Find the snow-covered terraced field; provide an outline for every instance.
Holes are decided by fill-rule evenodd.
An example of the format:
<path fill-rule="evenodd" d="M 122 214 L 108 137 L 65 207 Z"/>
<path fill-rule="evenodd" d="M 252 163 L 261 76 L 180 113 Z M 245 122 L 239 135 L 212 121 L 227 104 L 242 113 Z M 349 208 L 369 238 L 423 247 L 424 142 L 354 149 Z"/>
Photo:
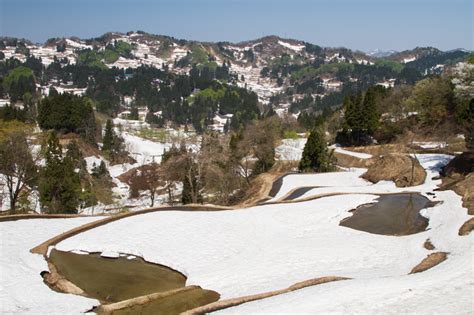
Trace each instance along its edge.
<path fill-rule="evenodd" d="M 53 291 L 43 283 L 40 272 L 48 269 L 47 263 L 41 255 L 29 253 L 31 249 L 46 240 L 75 227 L 100 219 L 100 217 L 92 217 L 88 218 L 52 219 L 29 219 L 5 222 L 0 222 L 0 314 L 77 314 L 91 309 L 99 301 L 78 296 L 67 294 L 61 294 Z"/>
<path fill-rule="evenodd" d="M 289 161 L 300 161 L 307 139 L 305 138 L 299 138 L 297 139 L 283 139 L 281 144 L 275 148 L 276 157 L 278 160 Z M 372 155 L 343 149 L 337 145 L 333 145 L 328 147 L 338 153 L 352 156 L 357 158 L 364 159 L 368 159 L 372 157 Z"/>
<path fill-rule="evenodd" d="M 163 264 L 188 275 L 187 285 L 196 285 L 219 292 L 222 299 L 233 298 L 285 288 L 297 282 L 324 276 L 341 276 L 353 279 L 315 286 L 230 308 L 222 311 L 233 313 L 357 312 L 368 313 L 429 312 L 468 313 L 472 311 L 473 281 L 473 235 L 458 236 L 458 229 L 470 217 L 461 205 L 461 198 L 452 191 L 434 191 L 439 181 L 432 179 L 452 157 L 438 154 L 418 155 L 421 165 L 427 170 L 427 180 L 423 185 L 402 189 L 396 188 L 392 182 L 370 183 L 358 177 L 366 170 L 357 168 L 346 172 L 285 176 L 275 200 L 300 187 L 317 186 L 300 198 L 323 193 L 349 193 L 294 203 L 267 204 L 233 211 L 182 211 L 154 212 L 126 218 L 86 231 L 56 244 L 57 249 L 67 251 L 105 252 L 112 256 L 118 253 L 127 253 L 143 257 L 147 261 Z M 42 256 L 29 253 L 30 249 L 47 239 L 79 225 L 99 218 L 72 219 L 26 220 L 0 223 L 0 230 L 2 234 L 0 269 L 1 273 L 0 300 L 3 313 L 79 313 L 99 304 L 96 300 L 53 292 L 44 284 L 39 273 L 48 268 Z M 379 193 L 394 193 L 402 191 L 420 192 L 432 200 L 442 202 L 421 212 L 430 219 L 428 229 L 420 233 L 404 236 L 387 236 L 363 232 L 338 225 L 341 220 L 351 215 L 348 211 L 362 204 L 373 202 Z M 422 246 L 427 238 L 440 251 L 449 253 L 446 261 L 427 271 L 413 275 L 408 275 L 412 268 L 431 252 Z"/>
<path fill-rule="evenodd" d="M 364 170 L 356 169 L 349 172 L 286 176 L 278 196 L 302 186 L 324 186 L 328 192 L 350 191 L 356 194 L 334 196 L 298 203 L 265 205 L 234 211 L 208 212 L 155 212 L 123 219 L 77 235 L 58 244 L 57 249 L 69 251 L 75 250 L 126 253 L 142 256 L 147 261 L 163 264 L 187 274 L 189 283 L 220 292 L 222 300 L 284 288 L 296 282 L 323 276 L 343 276 L 355 279 L 310 288 L 242 306 L 236 309 L 238 313 L 265 311 L 278 312 L 350 311 L 352 303 L 356 312 L 379 312 L 387 305 L 387 312 L 410 311 L 399 299 L 416 305 L 418 297 L 425 301 L 429 295 L 436 296 L 436 304 L 446 311 L 457 296 L 464 305 L 455 308 L 462 311 L 473 310 L 467 301 L 473 292 L 472 281 L 472 235 L 461 237 L 457 235 L 458 228 L 470 217 L 461 205 L 461 198 L 452 191 L 435 192 L 433 199 L 443 202 L 422 212 L 430 219 L 427 231 L 406 236 L 386 236 L 367 233 L 339 226 L 340 219 L 350 216 L 349 209 L 376 200 L 375 192 L 400 192 L 392 183 L 371 184 L 359 178 Z M 442 155 L 420 155 L 420 162 L 428 172 L 427 183 L 404 191 L 432 192 L 439 182 L 431 179 L 451 157 Z M 448 260 L 427 272 L 415 275 L 406 275 L 430 252 L 422 247 L 428 237 L 438 250 L 449 253 Z M 417 289 L 416 294 L 409 293 L 411 288 Z M 444 288 L 438 292 L 432 292 L 437 288 Z M 458 292 L 458 287 L 463 288 L 464 292 Z M 372 300 L 379 304 L 369 305 Z M 345 292 L 343 297 L 339 297 L 341 291 Z M 319 294 L 326 298 L 318 299 Z"/>

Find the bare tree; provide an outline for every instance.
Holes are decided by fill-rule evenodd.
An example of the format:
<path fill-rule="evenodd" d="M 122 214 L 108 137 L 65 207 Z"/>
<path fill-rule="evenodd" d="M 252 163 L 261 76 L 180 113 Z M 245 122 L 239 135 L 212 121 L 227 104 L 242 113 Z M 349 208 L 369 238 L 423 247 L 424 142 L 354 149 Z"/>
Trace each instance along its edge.
<path fill-rule="evenodd" d="M 156 163 L 152 163 L 150 164 L 144 165 L 135 170 L 135 171 L 130 177 L 129 181 L 130 189 L 130 193 L 132 198 L 136 198 L 140 196 L 140 191 L 147 191 L 149 195 L 151 203 L 150 206 L 154 207 L 156 195 L 160 187 L 165 187 L 162 179 L 160 166 Z"/>
<path fill-rule="evenodd" d="M 13 213 L 16 209 L 17 203 L 21 193 L 28 185 L 32 186 L 37 176 L 37 168 L 35 159 L 34 159 L 26 138 L 25 134 L 21 132 L 15 132 L 7 136 L 7 138 L 0 143 L 0 173 L 4 175 L 5 181 L 9 196 L 10 202 L 10 208 Z"/>
<path fill-rule="evenodd" d="M 222 202 L 228 199 L 230 194 L 239 187 L 239 176 L 232 167 L 229 150 L 224 139 L 213 133 L 209 133 L 198 137 L 188 138 L 185 145 L 183 142 L 178 150 L 176 146 L 168 152 L 161 166 L 163 177 L 168 183 L 169 188 L 175 183 L 180 181 L 183 185 L 182 199 L 183 203 L 201 203 L 203 193 L 205 192 Z"/>
<path fill-rule="evenodd" d="M 277 138 L 277 134 L 280 129 L 280 120 L 273 118 L 267 118 L 267 119 L 255 122 L 247 126 L 240 141 L 238 141 L 236 148 L 234 151 L 234 156 L 241 175 L 245 178 L 246 182 L 249 183 L 251 174 L 259 173 L 268 171 L 274 165 L 275 147 L 275 143 Z"/>

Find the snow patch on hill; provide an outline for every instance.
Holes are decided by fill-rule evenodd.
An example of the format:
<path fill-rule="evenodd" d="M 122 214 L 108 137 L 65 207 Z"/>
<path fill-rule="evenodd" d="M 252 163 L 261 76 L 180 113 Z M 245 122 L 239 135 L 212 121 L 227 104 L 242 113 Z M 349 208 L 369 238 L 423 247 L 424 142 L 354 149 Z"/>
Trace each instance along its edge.
<path fill-rule="evenodd" d="M 282 45 L 282 46 L 295 51 L 299 52 L 305 48 L 305 46 L 303 45 L 295 45 L 279 40 L 278 39 L 278 44 Z"/>

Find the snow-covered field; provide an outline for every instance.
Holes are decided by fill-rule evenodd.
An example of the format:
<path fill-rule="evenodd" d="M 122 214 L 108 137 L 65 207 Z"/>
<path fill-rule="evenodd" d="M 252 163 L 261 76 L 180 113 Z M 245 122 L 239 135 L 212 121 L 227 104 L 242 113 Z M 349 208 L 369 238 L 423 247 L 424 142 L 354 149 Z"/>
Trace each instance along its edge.
<path fill-rule="evenodd" d="M 110 175 L 115 186 L 112 189 L 114 196 L 114 204 L 110 205 L 106 205 L 100 204 L 81 210 L 81 214 L 97 214 L 112 209 L 120 210 L 123 207 L 130 207 L 134 210 L 139 210 L 150 207 L 150 197 L 146 196 L 134 199 L 129 198 L 130 192 L 130 188 L 128 184 L 124 183 L 118 179 L 119 176 L 134 168 L 155 162 L 160 163 L 164 151 L 171 149 L 172 143 L 152 141 L 138 136 L 131 133 L 133 130 L 147 127 L 143 121 L 131 121 L 120 119 L 114 119 L 114 124 L 120 124 L 122 128 L 126 128 L 127 131 L 116 129 L 123 137 L 125 146 L 131 157 L 137 162 L 133 164 L 127 163 L 112 165 L 101 156 L 90 156 L 85 158 L 87 165 L 88 171 L 91 172 L 94 165 L 98 166 L 103 160 L 106 164 Z M 175 130 L 166 130 L 170 135 L 176 137 L 186 137 L 186 134 Z M 155 201 L 157 205 L 165 202 L 166 196 L 157 196 Z"/>
<path fill-rule="evenodd" d="M 424 149 L 441 149 L 446 147 L 447 146 L 446 142 L 437 142 L 433 141 L 429 142 L 416 142 L 416 141 L 412 143 Z"/>
<path fill-rule="evenodd" d="M 436 191 L 433 199 L 443 202 L 422 212 L 430 219 L 428 229 L 421 233 L 398 237 L 371 234 L 339 226 L 340 220 L 349 216 L 348 210 L 376 199 L 376 192 L 400 192 L 392 183 L 383 182 L 375 185 L 358 178 L 364 170 L 354 169 L 349 172 L 286 176 L 278 196 L 301 186 L 320 186 L 329 192 L 347 191 L 362 193 L 328 197 L 299 203 L 264 205 L 236 211 L 206 212 L 157 212 L 123 219 L 77 235 L 58 244 L 57 249 L 125 253 L 138 255 L 149 261 L 167 265 L 188 275 L 188 284 L 196 284 L 219 292 L 224 299 L 284 288 L 296 282 L 318 277 L 333 275 L 350 277 L 355 279 L 311 288 L 226 310 L 239 313 L 258 312 L 341 312 L 345 311 L 372 312 L 424 311 L 423 306 L 429 302 L 428 311 L 446 312 L 453 310 L 467 313 L 472 310 L 473 278 L 472 255 L 473 235 L 458 237 L 457 230 L 469 217 L 461 204 L 461 198 L 452 191 Z M 439 182 L 431 178 L 438 174 L 439 167 L 451 159 L 443 155 L 418 155 L 428 174 L 426 183 L 404 191 L 432 192 Z M 406 275 L 430 252 L 422 247 L 428 237 L 439 251 L 449 252 L 448 260 L 427 272 L 415 275 Z"/>
<path fill-rule="evenodd" d="M 307 141 L 307 138 L 300 138 L 298 139 L 283 139 L 281 144 L 275 148 L 276 159 L 284 161 L 300 161 L 304 147 Z"/>
<path fill-rule="evenodd" d="M 356 152 L 343 149 L 341 147 L 335 146 L 333 148 L 335 152 L 352 156 L 357 158 L 364 159 L 368 159 L 372 157 L 372 155 L 364 153 Z"/>
<path fill-rule="evenodd" d="M 40 272 L 48 269 L 47 263 L 41 255 L 29 253 L 30 249 L 52 237 L 78 226 L 100 219 L 100 217 L 89 218 L 53 219 L 34 219 L 5 222 L 0 222 L 0 314 L 77 314 L 90 309 L 99 302 L 95 300 L 69 294 L 61 294 L 51 290 L 43 282 Z"/>
<path fill-rule="evenodd" d="M 296 139 L 283 139 L 280 145 L 275 148 L 276 157 L 278 160 L 289 161 L 300 161 L 307 139 L 308 138 L 300 138 Z M 343 149 L 338 145 L 333 145 L 328 148 L 330 149 L 334 149 L 335 152 L 363 159 L 368 159 L 372 157 L 372 155 Z"/>
<path fill-rule="evenodd" d="M 375 186 L 358 176 L 362 175 L 367 169 L 357 168 L 353 168 L 344 172 L 333 172 L 317 174 L 293 174 L 285 176 L 283 179 L 282 185 L 277 193 L 269 202 L 273 202 L 278 200 L 297 188 L 304 187 L 318 187 L 311 190 L 305 194 L 306 196 L 310 193 L 318 189 L 326 189 L 330 192 L 341 192 L 340 190 L 344 188 L 352 188 L 352 192 L 358 192 L 363 187 L 370 187 Z M 391 186 L 395 187 L 393 182 Z"/>
<path fill-rule="evenodd" d="M 298 187 L 308 187 L 313 186 L 315 187 L 294 200 L 300 200 L 308 198 L 312 196 L 333 193 L 365 193 L 370 194 L 410 192 L 418 192 L 424 194 L 429 198 L 435 200 L 440 200 L 435 197 L 426 195 L 426 193 L 434 190 L 442 181 L 432 179 L 437 176 L 441 166 L 445 165 L 452 157 L 448 155 L 438 154 L 419 154 L 417 157 L 420 163 L 427 170 L 427 177 L 424 184 L 417 186 L 406 188 L 399 188 L 391 181 L 381 181 L 376 184 L 373 184 L 359 177 L 367 170 L 362 168 L 352 168 L 345 172 L 322 173 L 317 176 L 304 174 L 300 175 L 289 175 L 284 177 L 281 188 L 275 196 L 270 202 L 277 201 Z"/>
<path fill-rule="evenodd" d="M 273 200 L 277 200 L 298 187 L 317 186 L 299 198 L 328 193 L 345 192 L 349 194 L 290 204 L 271 204 L 233 211 L 205 212 L 155 212 L 123 219 L 82 233 L 61 242 L 56 246 L 59 250 L 101 252 L 111 255 L 126 253 L 140 256 L 149 261 L 163 264 L 182 272 L 188 276 L 188 285 L 196 284 L 219 292 L 223 299 L 281 289 L 300 281 L 323 276 L 342 276 L 354 279 L 316 286 L 223 310 L 232 313 L 278 312 L 283 313 L 308 312 L 333 312 L 394 313 L 405 312 L 470 313 L 473 308 L 473 235 L 457 236 L 458 229 L 470 217 L 461 205 L 461 198 L 452 191 L 433 191 L 441 181 L 433 180 L 442 166 L 453 157 L 439 154 L 416 155 L 427 172 L 427 180 L 423 185 L 407 188 L 398 188 L 391 182 L 370 183 L 358 177 L 366 170 L 356 168 L 343 172 L 285 176 L 280 190 Z M 26 220 L 0 223 L 1 241 L 0 276 L 0 301 L 2 313 L 79 313 L 99 303 L 94 300 L 54 292 L 44 285 L 39 273 L 48 268 L 42 256 L 29 253 L 30 249 L 49 238 L 74 227 L 98 219 L 97 218 Z M 393 193 L 402 191 L 420 192 L 432 200 L 443 201 L 436 206 L 421 212 L 430 219 L 428 229 L 421 233 L 398 237 L 372 234 L 339 226 L 339 221 L 351 215 L 348 210 L 377 199 L 376 193 Z M 422 244 L 429 238 L 438 251 L 449 252 L 448 260 L 422 274 L 408 275 L 411 269 L 430 253 Z"/>

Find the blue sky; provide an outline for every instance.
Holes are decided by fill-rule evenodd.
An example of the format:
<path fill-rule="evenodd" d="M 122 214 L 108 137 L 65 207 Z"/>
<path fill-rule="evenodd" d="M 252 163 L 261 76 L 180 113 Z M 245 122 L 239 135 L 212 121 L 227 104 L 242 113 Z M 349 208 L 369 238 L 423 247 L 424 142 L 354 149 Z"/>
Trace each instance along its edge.
<path fill-rule="evenodd" d="M 340 46 L 367 51 L 375 48 L 400 50 L 423 46 L 434 46 L 444 50 L 458 48 L 473 49 L 473 0 L 273 0 L 114 0 L 0 0 L 0 35 L 22 37 L 41 43 L 50 37 L 77 36 L 83 38 L 95 37 L 109 31 L 120 31 L 141 30 L 156 34 L 170 35 L 179 38 L 209 41 L 226 41 L 237 42 L 273 34 L 289 38 L 299 39 L 324 46 Z"/>

